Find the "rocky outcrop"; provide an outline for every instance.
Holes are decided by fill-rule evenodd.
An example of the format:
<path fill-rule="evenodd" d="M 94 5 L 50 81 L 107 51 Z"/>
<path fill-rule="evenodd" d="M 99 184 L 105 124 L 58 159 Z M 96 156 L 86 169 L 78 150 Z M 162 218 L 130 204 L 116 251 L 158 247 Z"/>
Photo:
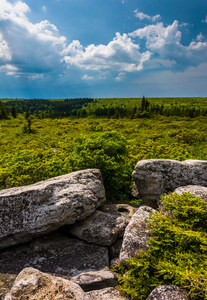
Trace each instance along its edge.
<path fill-rule="evenodd" d="M 190 298 L 187 293 L 183 290 L 176 286 L 169 286 L 171 285 L 166 286 L 162 285 L 164 286 L 159 286 L 153 290 L 147 299 L 148 300 L 190 300 Z"/>
<path fill-rule="evenodd" d="M 0 256 L 0 273 L 17 274 L 27 267 L 32 267 L 41 271 L 55 274 L 58 276 L 63 275 L 68 277 L 75 276 L 86 272 L 99 270 L 109 266 L 108 249 L 99 245 L 89 244 L 83 241 L 66 237 L 56 233 L 52 233 L 48 235 L 37 239 L 24 245 L 17 245 L 1 251 Z"/>
<path fill-rule="evenodd" d="M 141 251 L 147 251 L 149 240 L 152 236 L 146 221 L 155 210 L 148 206 L 142 206 L 138 209 L 125 204 L 113 205 L 102 205 L 105 199 L 105 194 L 100 171 L 95 169 L 91 169 L 73 173 L 37 183 L 26 187 L 16 188 L 0 191 L 0 300 L 6 289 L 10 288 L 17 276 L 15 283 L 6 296 L 5 300 L 22 300 L 26 298 L 30 300 L 41 299 L 122 300 L 126 298 L 114 287 L 118 284 L 117 275 L 109 270 L 109 259 L 114 260 L 114 265 L 121 263 L 128 267 L 128 260 L 136 255 Z M 146 160 L 138 163 L 133 174 L 135 182 L 135 192 L 139 192 L 138 197 L 143 199 L 152 206 L 157 206 L 157 201 L 162 194 L 170 191 L 179 193 L 188 192 L 207 200 L 207 161 L 190 161 L 181 162 L 170 160 Z M 146 300 L 187 300 L 188 296 L 176 286 L 159 286 L 149 296 Z M 14 245 L 26 241 L 26 244 Z M 57 229 L 57 232 L 49 233 Z"/>
<path fill-rule="evenodd" d="M 32 268 L 26 268 L 19 274 L 15 281 L 13 286 L 9 292 L 5 296 L 4 300 L 22 300 L 26 299 L 31 300 L 42 300 L 47 299 L 60 300 L 64 300 L 68 299 L 73 300 L 90 300 L 90 298 L 86 297 L 84 291 L 78 285 L 74 283 L 59 277 L 52 276 L 48 274 L 44 273 Z"/>
<path fill-rule="evenodd" d="M 192 160 L 188 160 L 181 162 L 174 160 L 151 159 L 149 160 L 145 160 L 139 161 L 136 165 L 132 176 L 135 182 L 136 187 L 139 193 L 139 198 L 143 199 L 148 206 L 155 207 L 159 206 L 159 202 L 160 196 L 166 193 L 174 191 L 177 187 L 189 185 L 196 185 L 207 186 L 207 161 Z"/>
<path fill-rule="evenodd" d="M 90 243 L 98 244 L 106 246 L 110 245 L 115 242 L 118 238 L 123 237 L 124 231 L 128 223 L 127 219 L 116 211 L 111 213 L 107 213 L 103 212 L 97 210 L 97 211 L 87 218 L 74 224 L 74 225 L 69 228 L 70 232 L 77 237 Z"/>
<path fill-rule="evenodd" d="M 123 242 L 119 258 L 121 263 L 127 266 L 129 264 L 125 261 L 131 258 L 136 256 L 140 250 L 147 251 L 148 247 L 148 242 L 151 236 L 151 234 L 147 227 L 146 219 L 149 219 L 151 212 L 152 214 L 155 210 L 153 208 L 146 206 L 141 206 L 136 212 L 133 216 L 128 225 L 126 228 L 123 239 Z"/>
<path fill-rule="evenodd" d="M 45 300 L 45 299 L 52 300 L 103 300 L 123 300 L 127 299 L 123 297 L 119 291 L 112 287 L 109 287 L 104 289 L 91 291 L 86 293 L 79 285 L 69 280 L 59 277 L 53 276 L 49 274 L 43 273 L 33 268 L 25 268 L 17 277 L 12 287 L 3 300 Z"/>
<path fill-rule="evenodd" d="M 119 284 L 118 283 L 118 274 L 115 273 L 110 271 L 108 267 L 105 268 L 95 272 L 92 272 L 82 273 L 77 276 L 71 278 L 71 281 L 80 285 L 83 290 L 85 291 L 98 290 L 109 287 L 114 287 Z"/>
<path fill-rule="evenodd" d="M 194 197 L 199 197 L 205 201 L 206 203 L 207 201 L 207 187 L 195 185 L 189 185 L 187 186 L 183 186 L 178 188 L 174 190 L 174 193 L 176 193 L 180 195 L 181 194 L 184 192 L 187 192 L 192 194 L 196 196 Z"/>
<path fill-rule="evenodd" d="M 76 220 L 81 220 L 92 214 L 105 200 L 105 192 L 100 171 L 96 169 L 88 169 L 57 177 L 31 185 L 22 187 L 6 189 L 0 191 L 0 249 L 16 244 L 25 242 L 54 230 L 65 224 L 73 224 Z"/>

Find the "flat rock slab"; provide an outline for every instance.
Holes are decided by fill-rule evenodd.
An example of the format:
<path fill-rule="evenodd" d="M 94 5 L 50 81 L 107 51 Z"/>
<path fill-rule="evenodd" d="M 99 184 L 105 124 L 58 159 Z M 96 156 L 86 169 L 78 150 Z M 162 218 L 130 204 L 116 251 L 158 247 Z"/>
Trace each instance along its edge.
<path fill-rule="evenodd" d="M 151 232 L 147 229 L 147 225 L 146 220 L 150 218 L 150 214 L 156 211 L 152 208 L 147 206 L 141 206 L 136 212 L 133 216 L 128 225 L 126 228 L 123 239 L 122 247 L 121 249 L 119 258 L 121 263 L 127 266 L 128 266 L 128 262 L 125 261 L 136 256 L 140 250 L 147 251 L 148 249 L 148 242 L 151 237 Z"/>
<path fill-rule="evenodd" d="M 81 220 L 92 214 L 105 200 L 105 190 L 102 181 L 100 170 L 96 169 L 87 169 L 36 183 L 32 185 L 22 187 L 6 189 L 0 191 L 0 249 L 13 245 L 29 241 L 34 238 L 50 232 L 65 224 L 73 224 L 76 220 Z"/>
<path fill-rule="evenodd" d="M 8 274 L 18 274 L 23 269 L 27 267 L 32 267 L 43 272 L 48 272 L 57 275 L 63 275 L 68 277 L 75 276 L 81 273 L 92 271 L 97 271 L 109 266 L 108 249 L 104 247 L 87 243 L 83 241 L 68 238 L 55 233 L 52 233 L 44 237 L 39 238 L 31 242 L 24 245 L 18 245 L 5 249 L 0 252 L 0 259 L 1 273 Z"/>
<path fill-rule="evenodd" d="M 108 212 L 108 213 L 96 210 L 92 215 L 81 221 L 77 222 L 69 228 L 70 233 L 71 233 L 77 237 L 90 243 L 98 244 L 106 246 L 113 244 L 117 239 L 122 237 L 124 233 L 126 227 L 129 222 L 126 217 L 117 212 L 118 211 L 112 212 Z"/>
<path fill-rule="evenodd" d="M 84 291 L 76 284 L 62 278 L 49 275 L 50 274 L 43 273 L 33 268 L 25 268 L 17 277 L 10 291 L 5 296 L 4 300 L 25 300 L 23 299 L 32 300 L 43 300 L 47 299 L 58 300 L 90 300 L 85 295 Z"/>
<path fill-rule="evenodd" d="M 152 291 L 152 292 L 146 300 L 190 300 L 190 298 L 186 292 L 178 287 L 177 286 L 163 285 L 164 286 L 159 286 Z"/>
<path fill-rule="evenodd" d="M 139 198 L 143 199 L 147 205 L 155 208 L 159 206 L 160 195 L 163 195 L 164 193 L 173 192 L 177 188 L 181 186 L 194 185 L 207 186 L 207 161 L 191 160 L 187 160 L 182 162 L 174 160 L 151 159 L 149 160 L 145 160 L 139 161 L 136 165 L 132 176 L 135 182 L 135 186 L 139 193 Z"/>
<path fill-rule="evenodd" d="M 82 289 L 86 292 L 93 290 L 98 290 L 109 287 L 114 287 L 119 284 L 118 283 L 118 274 L 111 272 L 108 267 L 101 270 L 94 272 L 92 272 L 82 273 L 76 276 L 71 278 L 71 281 L 80 285 Z"/>
<path fill-rule="evenodd" d="M 85 294 L 91 298 L 88 299 L 93 300 L 124 300 L 128 299 L 124 297 L 121 293 L 121 292 L 116 289 L 112 287 L 111 287 L 103 289 L 93 291 L 89 292 L 88 292 Z"/>
<path fill-rule="evenodd" d="M 205 201 L 206 203 L 207 201 L 207 187 L 195 185 L 189 185 L 187 186 L 183 186 L 178 188 L 174 190 L 174 193 L 176 193 L 180 195 L 184 192 L 187 192 L 192 194 L 196 196 L 194 197 L 199 197 Z"/>

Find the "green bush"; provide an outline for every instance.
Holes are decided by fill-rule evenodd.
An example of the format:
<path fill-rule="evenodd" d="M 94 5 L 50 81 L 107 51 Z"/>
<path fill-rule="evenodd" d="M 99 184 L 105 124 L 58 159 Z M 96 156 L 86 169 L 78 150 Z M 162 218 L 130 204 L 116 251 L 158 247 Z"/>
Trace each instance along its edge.
<path fill-rule="evenodd" d="M 140 252 L 136 258 L 129 260 L 129 268 L 120 279 L 122 284 L 119 288 L 131 299 L 137 299 L 144 300 L 156 286 L 163 285 L 176 285 L 187 290 L 193 299 L 207 299 L 207 204 L 202 199 L 188 193 L 183 193 L 182 195 L 174 194 L 165 195 L 162 199 L 164 206 L 165 204 L 166 213 L 158 211 L 153 214 L 148 222 L 153 235 L 149 242 L 149 248 L 146 253 Z"/>
<path fill-rule="evenodd" d="M 93 168 L 99 168 L 101 171 L 106 192 L 106 197 L 108 201 L 112 201 L 123 200 L 127 199 L 131 192 L 131 175 L 132 169 L 127 163 L 126 157 L 128 153 L 126 146 L 126 142 L 124 138 L 114 131 L 112 132 L 99 133 L 94 134 L 89 137 L 85 137 L 77 138 L 74 142 L 74 147 L 70 159 L 70 164 L 72 167 L 73 171 L 82 169 Z"/>

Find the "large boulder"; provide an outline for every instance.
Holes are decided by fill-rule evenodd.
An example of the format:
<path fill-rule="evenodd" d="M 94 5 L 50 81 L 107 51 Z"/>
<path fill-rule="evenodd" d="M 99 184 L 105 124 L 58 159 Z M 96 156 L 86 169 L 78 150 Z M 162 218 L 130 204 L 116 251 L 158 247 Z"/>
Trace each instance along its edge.
<path fill-rule="evenodd" d="M 44 272 L 52 273 L 58 276 L 62 275 L 67 277 L 67 278 L 91 271 L 97 271 L 109 266 L 109 260 L 107 247 L 91 244 L 79 240 L 66 237 L 56 233 L 51 233 L 46 236 L 36 239 L 24 245 L 18 245 L 5 249 L 0 252 L 0 273 L 9 274 L 17 274 L 27 267 L 32 267 L 41 271 Z"/>
<path fill-rule="evenodd" d="M 140 250 L 147 251 L 148 249 L 148 242 L 151 237 L 152 237 L 151 232 L 147 229 L 147 225 L 146 220 L 150 218 L 150 214 L 156 211 L 152 208 L 147 206 L 141 206 L 136 212 L 133 216 L 128 225 L 126 228 L 123 239 L 122 247 L 121 249 L 119 258 L 121 263 L 127 266 L 129 264 L 125 261 L 136 256 Z"/>
<path fill-rule="evenodd" d="M 123 237 L 124 231 L 126 227 L 129 222 L 126 217 L 118 213 L 117 211 L 109 213 L 102 212 L 97 210 L 92 215 L 81 221 L 77 222 L 72 226 L 70 227 L 69 231 L 77 237 L 90 243 L 98 244 L 106 246 L 110 245 L 115 242 L 118 238 Z"/>
<path fill-rule="evenodd" d="M 207 187 L 195 185 L 189 185 L 187 186 L 183 186 L 178 188 L 174 190 L 174 193 L 176 193 L 180 195 L 184 192 L 190 193 L 194 195 L 196 196 L 194 197 L 199 197 L 205 201 L 206 203 L 207 201 Z"/>
<path fill-rule="evenodd" d="M 87 169 L 43 181 L 27 186 L 7 189 L 0 191 L 0 249 L 16 244 L 25 242 L 54 230 L 65 224 L 73 224 L 76 220 L 81 220 L 92 214 L 105 200 L 105 192 L 100 171 L 97 169 Z"/>
<path fill-rule="evenodd" d="M 207 186 L 207 161 L 191 160 L 187 160 L 182 162 L 174 160 L 151 159 L 149 160 L 145 160 L 139 161 L 136 165 L 132 176 L 135 182 L 136 187 L 139 193 L 139 198 L 143 199 L 147 205 L 156 208 L 159 204 L 160 195 L 170 192 L 174 191 L 177 187 L 189 185 L 194 185 Z"/>
<path fill-rule="evenodd" d="M 32 268 L 25 268 L 17 277 L 10 291 L 5 296 L 4 300 L 19 300 L 23 299 L 32 300 L 42 300 L 46 299 L 61 300 L 90 300 L 90 298 L 86 296 L 84 292 L 80 286 L 68 280 L 62 279 L 64 278 L 57 277 L 44 273 Z"/>
<path fill-rule="evenodd" d="M 190 300 L 190 298 L 186 292 L 178 287 L 177 286 L 163 285 L 164 286 L 159 286 L 153 290 L 149 296 L 148 296 L 147 300 Z"/>

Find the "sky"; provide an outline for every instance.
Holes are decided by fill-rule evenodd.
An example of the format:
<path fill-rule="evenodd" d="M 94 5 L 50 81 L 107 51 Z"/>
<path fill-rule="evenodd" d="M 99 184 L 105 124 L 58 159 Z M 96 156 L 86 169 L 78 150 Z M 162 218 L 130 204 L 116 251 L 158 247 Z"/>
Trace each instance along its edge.
<path fill-rule="evenodd" d="M 207 0 L 79 0 L 0 0 L 0 98 L 70 98 L 85 97 L 100 98 L 109 97 L 180 97 L 207 97 Z"/>

